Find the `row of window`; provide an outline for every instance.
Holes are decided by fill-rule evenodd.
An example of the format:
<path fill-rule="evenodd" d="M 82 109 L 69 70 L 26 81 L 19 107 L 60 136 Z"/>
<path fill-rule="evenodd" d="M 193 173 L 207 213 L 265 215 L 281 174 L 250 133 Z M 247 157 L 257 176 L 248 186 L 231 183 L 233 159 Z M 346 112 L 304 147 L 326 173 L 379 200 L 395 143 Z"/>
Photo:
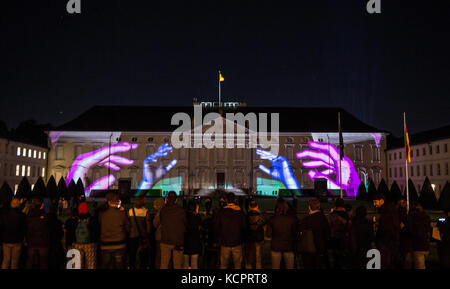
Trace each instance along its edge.
<path fill-rule="evenodd" d="M 430 166 L 424 165 L 422 167 L 422 172 L 421 170 L 421 166 L 417 165 L 418 166 L 412 166 L 409 168 L 409 172 L 411 177 L 418 176 L 416 177 L 423 176 L 433 176 L 436 171 L 436 176 L 441 176 L 441 164 L 437 162 L 436 166 L 436 170 L 435 172 L 434 169 L 434 165 L 432 164 L 428 165 Z M 396 167 L 392 172 L 392 168 L 389 168 L 389 173 L 390 177 L 394 176 L 395 179 L 398 175 L 399 177 L 403 177 L 403 167 L 399 167 L 398 170 Z M 449 164 L 445 162 L 444 169 L 444 174 L 442 175 L 449 175 Z M 429 168 L 429 170 L 426 169 Z"/>
<path fill-rule="evenodd" d="M 420 149 L 418 148 L 414 149 L 411 149 L 410 153 L 412 159 L 414 156 L 419 157 L 420 155 Z M 392 160 L 392 155 L 394 160 L 397 160 L 397 152 L 393 152 L 395 153 L 389 153 L 389 160 Z M 434 146 L 430 145 L 428 147 L 428 154 L 431 155 L 433 154 L 433 147 Z M 440 146 L 438 143 L 435 147 L 435 153 L 438 154 L 440 153 Z M 426 156 L 427 155 L 427 151 L 426 147 L 422 147 L 422 156 Z M 446 142 L 443 147 L 444 147 L 444 153 L 447 153 L 448 151 L 448 147 Z M 398 157 L 398 159 L 402 159 L 402 152 L 399 152 Z M 415 150 L 415 154 L 414 152 Z"/>
<path fill-rule="evenodd" d="M 16 167 L 15 176 L 20 176 L 25 177 L 23 176 L 31 177 L 35 177 L 40 176 L 44 178 L 45 178 L 45 167 L 40 167 L 21 165 L 17 164 Z M 14 176 L 13 171 L 13 165 L 11 165 L 10 168 L 10 176 Z M 7 176 L 6 164 L 5 167 L 5 176 Z"/>
<path fill-rule="evenodd" d="M 21 156 L 25 157 L 41 159 L 41 158 L 45 160 L 46 158 L 46 152 L 38 151 L 36 150 L 19 147 L 17 147 L 17 156 Z"/>

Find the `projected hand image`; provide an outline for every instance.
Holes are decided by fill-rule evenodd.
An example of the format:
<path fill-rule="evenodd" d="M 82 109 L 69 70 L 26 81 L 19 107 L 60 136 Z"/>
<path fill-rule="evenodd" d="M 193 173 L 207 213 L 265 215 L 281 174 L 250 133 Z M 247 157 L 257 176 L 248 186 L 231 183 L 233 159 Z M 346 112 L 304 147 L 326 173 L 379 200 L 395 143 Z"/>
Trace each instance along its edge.
<path fill-rule="evenodd" d="M 329 189 L 340 189 L 341 187 L 348 192 L 346 193 L 355 197 L 360 181 L 358 175 L 354 167 L 353 163 L 348 157 L 344 156 L 341 162 L 342 164 L 342 182 L 340 185 L 339 166 L 339 160 L 340 156 L 339 151 L 334 145 L 310 141 L 308 143 L 309 147 L 316 150 L 306 150 L 296 154 L 297 158 L 302 159 L 312 159 L 309 161 L 303 162 L 303 167 L 312 168 L 308 173 L 309 178 L 313 181 L 317 178 L 322 178 L 327 179 L 328 183 Z M 331 175 L 336 175 L 336 180 L 331 179 Z"/>
<path fill-rule="evenodd" d="M 299 186 L 291 170 L 289 163 L 285 157 L 276 155 L 264 150 L 258 149 L 257 148 L 256 152 L 260 157 L 261 159 L 268 160 L 272 163 L 272 169 L 269 169 L 263 165 L 258 165 L 261 170 L 275 179 L 280 181 L 284 183 L 284 184 L 287 189 L 299 189 Z"/>
<path fill-rule="evenodd" d="M 152 186 L 158 181 L 172 168 L 177 164 L 177 160 L 172 160 L 168 165 L 164 166 L 161 163 L 157 168 L 152 168 L 151 163 L 152 161 L 153 163 L 157 162 L 158 158 L 165 156 L 170 152 L 172 152 L 172 148 L 169 144 L 165 143 L 158 148 L 158 151 L 149 156 L 144 160 L 143 165 L 143 179 L 138 188 L 138 190 L 147 189 L 151 189 Z"/>
<path fill-rule="evenodd" d="M 77 182 L 80 177 L 84 184 L 86 184 L 86 176 L 90 168 L 95 165 L 107 167 L 114 171 L 119 171 L 120 169 L 119 165 L 132 165 L 134 161 L 114 154 L 129 151 L 138 147 L 138 145 L 126 142 L 122 142 L 109 146 L 103 147 L 95 151 L 79 155 L 74 161 L 66 179 L 66 184 L 69 185 L 70 181 L 73 180 Z M 91 190 L 102 190 L 106 189 L 115 182 L 115 177 L 111 174 L 94 181 L 92 184 L 85 188 L 85 195 L 88 197 Z"/>

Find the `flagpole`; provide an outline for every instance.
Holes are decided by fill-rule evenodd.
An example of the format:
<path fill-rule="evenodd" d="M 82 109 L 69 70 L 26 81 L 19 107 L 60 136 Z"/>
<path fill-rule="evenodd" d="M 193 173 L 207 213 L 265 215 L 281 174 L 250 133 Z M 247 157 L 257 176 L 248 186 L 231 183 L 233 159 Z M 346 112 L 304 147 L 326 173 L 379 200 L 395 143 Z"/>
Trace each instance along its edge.
<path fill-rule="evenodd" d="M 221 73 L 219 69 L 219 108 L 221 105 L 221 84 L 220 77 Z"/>
<path fill-rule="evenodd" d="M 406 194 L 407 210 L 407 214 L 409 211 L 409 196 L 408 177 L 408 156 L 407 145 L 406 126 L 406 114 L 404 111 L 403 115 L 404 123 L 404 135 L 405 153 L 406 151 L 405 160 L 405 168 L 406 186 Z"/>
<path fill-rule="evenodd" d="M 339 156 L 339 175 L 340 193 L 340 198 L 343 199 L 342 179 L 342 172 L 341 168 L 342 168 L 341 164 L 342 156 Z M 341 130 L 340 113 L 339 111 L 338 114 L 338 123 L 339 133 L 342 134 Z M 343 144 L 340 143 L 340 154 L 343 150 L 342 148 Z"/>

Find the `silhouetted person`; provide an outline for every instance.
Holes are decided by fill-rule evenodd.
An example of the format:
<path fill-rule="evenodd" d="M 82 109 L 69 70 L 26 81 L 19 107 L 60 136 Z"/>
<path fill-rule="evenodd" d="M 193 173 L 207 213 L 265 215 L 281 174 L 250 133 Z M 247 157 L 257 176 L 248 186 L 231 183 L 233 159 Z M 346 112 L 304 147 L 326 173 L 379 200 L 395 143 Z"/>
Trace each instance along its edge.
<path fill-rule="evenodd" d="M 412 238 L 413 260 L 414 265 L 414 269 L 426 269 L 425 262 L 426 257 L 429 255 L 431 234 L 431 221 L 429 217 L 425 212 L 420 203 L 415 203 L 414 209 L 411 213 L 411 226 L 410 226 Z"/>
<path fill-rule="evenodd" d="M 262 269 L 262 247 L 264 243 L 264 227 L 266 223 L 265 219 L 263 215 L 259 209 L 257 202 L 253 199 L 249 204 L 248 208 L 247 219 L 247 231 L 245 243 L 245 263 L 246 269 L 252 269 L 253 265 L 253 259 L 255 259 L 256 266 L 255 264 L 256 269 Z"/>
<path fill-rule="evenodd" d="M 374 206 L 379 210 L 379 220 L 375 219 L 376 227 L 376 235 L 375 239 L 377 247 L 381 255 L 381 269 L 390 269 L 394 268 L 395 261 L 394 258 L 399 246 L 400 232 L 400 220 L 397 208 L 392 203 L 385 203 L 385 198 L 383 194 L 376 194 L 373 199 Z"/>
<path fill-rule="evenodd" d="M 161 232 L 161 264 L 160 269 L 168 269 L 170 260 L 172 259 L 173 267 L 175 269 L 183 269 L 184 236 L 186 228 L 186 214 L 184 209 L 177 205 L 177 194 L 173 191 L 169 191 L 167 198 L 167 203 L 161 210 L 160 214 Z"/>
<path fill-rule="evenodd" d="M 298 229 L 299 233 L 304 233 L 308 230 L 312 231 L 314 245 L 313 252 L 306 252 L 310 250 L 305 250 L 305 252 L 300 252 L 302 257 L 303 264 L 306 269 L 320 269 L 326 267 L 328 267 L 327 246 L 330 236 L 330 228 L 327 219 L 320 208 L 320 202 L 316 197 L 308 201 L 308 216 L 307 216 L 300 220 Z"/>
<path fill-rule="evenodd" d="M 25 215 L 21 212 L 19 199 L 14 198 L 11 202 L 10 208 L 5 209 L 3 213 L 0 217 L 1 218 L 0 223 L 1 227 L 0 230 L 0 234 L 2 235 L 3 245 L 3 254 L 2 269 L 19 269 L 19 262 L 26 229 L 26 220 Z"/>
<path fill-rule="evenodd" d="M 330 227 L 331 234 L 329 244 L 329 248 L 331 252 L 333 260 L 333 265 L 334 269 L 345 268 L 345 261 L 347 258 L 346 246 L 349 236 L 351 224 L 349 216 L 344 203 L 343 199 L 337 198 L 335 201 L 335 206 L 332 212 L 328 215 L 328 220 Z"/>
<path fill-rule="evenodd" d="M 438 228 L 440 232 L 441 240 L 439 243 L 438 247 L 438 251 L 440 263 L 442 268 L 445 269 L 450 269 L 450 208 L 448 208 L 444 210 L 445 214 L 445 218 L 446 217 L 444 222 L 439 222 L 438 224 Z"/>
<path fill-rule="evenodd" d="M 373 222 L 367 219 L 367 210 L 365 206 L 360 206 L 356 208 L 355 215 L 352 219 L 351 234 L 350 242 L 351 266 L 354 269 L 366 269 L 367 259 L 366 255 L 367 251 L 371 249 L 371 245 L 374 238 Z"/>
<path fill-rule="evenodd" d="M 242 246 L 244 239 L 244 232 L 246 228 L 246 221 L 245 216 L 241 208 L 235 204 L 236 200 L 234 193 L 228 193 L 226 197 L 226 205 L 222 208 L 219 211 L 215 221 L 215 230 L 218 232 L 220 248 L 220 269 L 227 269 L 229 261 L 230 255 L 232 255 L 234 269 L 241 269 L 242 263 Z"/>
<path fill-rule="evenodd" d="M 49 219 L 43 208 L 43 204 L 41 199 L 35 196 L 32 200 L 26 219 L 26 240 L 28 245 L 26 265 L 27 269 L 37 268 L 42 269 L 48 269 L 49 247 L 49 241 L 50 237 L 49 228 Z"/>
<path fill-rule="evenodd" d="M 144 196 L 138 196 L 135 203 L 133 207 L 129 209 L 128 214 L 130 226 L 130 233 L 128 241 L 129 264 L 131 269 L 136 269 L 137 267 L 136 260 L 139 254 L 140 265 L 139 269 L 144 269 L 149 266 L 150 254 L 150 241 L 149 236 L 152 225 L 151 222 L 151 217 L 149 212 L 147 208 L 145 207 L 146 201 Z"/>
<path fill-rule="evenodd" d="M 122 206 L 118 195 L 113 193 L 108 193 L 106 196 L 107 205 L 99 213 L 100 238 L 101 260 L 101 269 L 125 269 L 126 249 L 127 235 L 129 231 L 129 222 L 127 214 Z"/>
<path fill-rule="evenodd" d="M 194 201 L 190 201 L 188 204 L 187 217 L 187 224 L 184 241 L 184 268 L 198 269 L 198 264 L 199 256 L 202 250 L 201 233 L 201 228 L 202 220 L 198 212 L 199 207 L 198 203 Z"/>
<path fill-rule="evenodd" d="M 271 253 L 272 269 L 280 269 L 281 260 L 283 259 L 286 269 L 294 269 L 294 247 L 296 243 L 297 235 L 298 221 L 295 215 L 289 213 L 289 206 L 285 200 L 279 199 L 274 207 L 275 215 L 268 221 L 267 228 L 267 235 L 271 240 Z"/>

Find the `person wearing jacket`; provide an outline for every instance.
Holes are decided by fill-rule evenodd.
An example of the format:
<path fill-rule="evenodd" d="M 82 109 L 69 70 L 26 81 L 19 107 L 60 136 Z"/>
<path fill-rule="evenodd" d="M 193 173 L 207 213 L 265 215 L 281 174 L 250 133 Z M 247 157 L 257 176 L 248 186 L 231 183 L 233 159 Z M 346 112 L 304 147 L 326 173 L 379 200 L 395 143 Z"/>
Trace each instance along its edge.
<path fill-rule="evenodd" d="M 379 217 L 378 221 L 375 217 L 376 231 L 375 239 L 377 248 L 380 252 L 381 256 L 381 269 L 392 269 L 395 263 L 394 259 L 394 255 L 398 250 L 400 238 L 401 223 L 398 210 L 394 204 L 390 203 L 385 203 L 385 198 L 383 194 L 376 194 L 373 199 L 374 207 L 379 210 Z"/>
<path fill-rule="evenodd" d="M 42 269 L 48 269 L 49 253 L 49 245 L 50 235 L 49 220 L 48 216 L 43 209 L 43 205 L 42 200 L 38 197 L 33 197 L 26 219 L 26 241 L 28 245 L 26 267 L 30 269 L 34 268 L 37 260 L 37 268 Z"/>
<path fill-rule="evenodd" d="M 328 266 L 327 246 L 330 236 L 330 228 L 327 219 L 321 210 L 320 206 L 320 202 L 316 197 L 308 201 L 308 216 L 307 216 L 300 220 L 298 227 L 298 232 L 305 232 L 307 229 L 312 231 L 315 252 L 302 252 L 301 254 L 304 268 L 309 269 L 321 269 Z"/>
<path fill-rule="evenodd" d="M 186 227 L 186 214 L 184 209 L 177 205 L 177 194 L 173 191 L 169 191 L 167 198 L 167 204 L 162 208 L 160 213 L 161 235 L 161 264 L 160 269 L 168 269 L 170 260 L 172 254 L 173 269 L 183 269 L 183 256 L 184 238 Z"/>
<path fill-rule="evenodd" d="M 215 229 L 218 235 L 220 250 L 220 269 L 227 269 L 231 254 L 233 259 L 234 269 L 241 269 L 242 263 L 242 246 L 244 239 L 244 232 L 246 228 L 246 221 L 245 216 L 241 208 L 235 204 L 236 200 L 235 194 L 230 192 L 226 196 L 226 205 L 218 211 L 215 221 Z"/>
<path fill-rule="evenodd" d="M 438 252 L 440 263 L 442 269 L 450 269 L 450 208 L 446 208 L 444 211 L 446 217 L 444 221 L 438 223 L 438 228 L 440 233 L 441 239 L 441 240 L 438 244 Z"/>
<path fill-rule="evenodd" d="M 271 237 L 271 253 L 272 269 L 280 269 L 281 258 L 283 258 L 286 269 L 294 269 L 294 248 L 297 237 L 297 233 L 298 221 L 296 216 L 292 214 L 289 214 L 289 205 L 285 200 L 279 199 L 274 207 L 275 214 L 269 221 L 267 227 L 267 234 L 270 239 Z"/>
<path fill-rule="evenodd" d="M 198 269 L 198 258 L 202 250 L 201 235 L 201 228 L 202 220 L 198 212 L 199 207 L 197 203 L 193 201 L 188 202 L 187 221 L 187 226 L 185 234 L 184 243 L 184 269 Z"/>
<path fill-rule="evenodd" d="M 25 234 L 26 222 L 25 215 L 21 212 L 20 207 L 20 200 L 15 198 L 11 201 L 10 208 L 4 211 L 1 217 L 0 224 L 2 224 L 1 229 L 1 233 L 3 241 L 3 259 L 1 269 L 19 269 L 19 261 Z"/>
<path fill-rule="evenodd" d="M 151 220 L 150 215 L 148 210 L 145 206 L 146 201 L 144 196 L 138 196 L 135 203 L 133 207 L 129 209 L 128 214 L 130 226 L 130 233 L 128 242 L 129 246 L 128 250 L 129 256 L 129 263 L 131 269 L 136 269 L 136 257 L 139 252 L 140 265 L 140 269 L 144 269 L 148 267 L 149 263 L 149 248 L 150 244 L 149 240 L 149 236 L 151 228 Z"/>
<path fill-rule="evenodd" d="M 108 193 L 106 196 L 107 205 L 99 214 L 100 239 L 101 259 L 101 269 L 121 269 L 125 268 L 126 246 L 127 237 L 129 230 L 129 221 L 126 213 L 120 202 L 118 194 Z"/>
<path fill-rule="evenodd" d="M 258 205 L 254 199 L 248 204 L 247 223 L 247 234 L 245 244 L 245 263 L 246 269 L 252 269 L 252 263 L 254 258 L 256 262 L 256 269 L 262 269 L 262 247 L 264 243 L 264 227 L 266 223 L 265 219 L 263 215 L 259 209 Z"/>
<path fill-rule="evenodd" d="M 163 198 L 157 198 L 153 203 L 153 207 L 156 212 L 152 219 L 152 236 L 154 236 L 153 256 L 153 263 L 156 269 L 160 269 L 161 255 L 160 245 L 161 239 L 161 233 L 160 216 L 160 212 L 163 207 L 164 207 L 165 203 Z"/>
<path fill-rule="evenodd" d="M 351 222 L 344 203 L 343 199 L 337 198 L 335 201 L 335 206 L 331 212 L 328 217 L 328 221 L 330 228 L 331 233 L 329 243 L 329 247 L 333 260 L 333 265 L 334 269 L 338 269 L 345 268 L 346 250 L 346 246 L 350 230 L 350 224 Z"/>
<path fill-rule="evenodd" d="M 89 210 L 89 205 L 85 202 L 79 203 L 79 205 L 77 210 L 73 212 L 73 216 L 65 222 L 66 234 L 66 248 L 74 248 L 80 251 L 81 257 L 81 268 L 86 269 L 97 269 L 97 252 L 98 230 L 98 225 L 95 218 L 90 215 Z"/>
<path fill-rule="evenodd" d="M 425 262 L 426 255 L 427 257 L 430 249 L 431 227 L 431 221 L 429 217 L 425 212 L 421 204 L 415 203 L 414 209 L 411 213 L 410 223 L 410 231 L 412 239 L 413 259 L 414 269 L 426 269 Z"/>
<path fill-rule="evenodd" d="M 371 249 L 371 245 L 374 238 L 373 225 L 371 221 L 367 219 L 367 210 L 365 206 L 360 206 L 356 208 L 355 215 L 352 219 L 352 223 L 350 237 L 350 246 L 349 250 L 351 263 L 350 264 L 352 269 L 365 269 L 366 267 L 367 259 L 366 255 L 368 250 Z"/>

